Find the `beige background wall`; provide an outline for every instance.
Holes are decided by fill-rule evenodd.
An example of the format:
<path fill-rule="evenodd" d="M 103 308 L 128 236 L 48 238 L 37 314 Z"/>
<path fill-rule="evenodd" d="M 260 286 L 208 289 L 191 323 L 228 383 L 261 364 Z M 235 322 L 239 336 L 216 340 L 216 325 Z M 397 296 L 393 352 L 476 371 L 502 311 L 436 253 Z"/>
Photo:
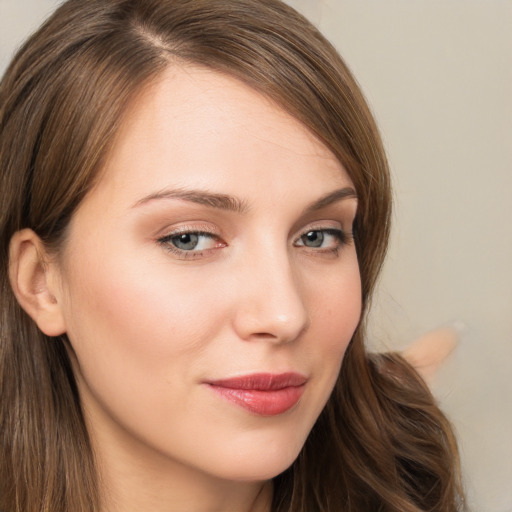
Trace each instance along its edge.
<path fill-rule="evenodd" d="M 425 331 L 456 321 L 465 323 L 458 349 L 437 374 L 433 389 L 455 424 L 460 437 L 466 485 L 474 512 L 512 512 L 512 112 L 512 2 L 492 0 L 289 0 L 304 10 L 336 45 L 356 75 L 373 108 L 384 137 L 394 177 L 396 202 L 395 223 L 390 253 L 375 304 L 371 331 L 374 347 L 400 348 Z"/>
<path fill-rule="evenodd" d="M 394 232 L 389 257 L 374 308 L 370 339 L 375 347 L 401 348 L 416 336 L 438 326 L 457 321 L 465 324 L 458 349 L 438 373 L 433 389 L 459 431 L 468 493 L 474 512 L 512 512 L 512 100 L 512 0 L 288 0 L 307 14 L 337 46 L 357 77 L 372 106 L 383 133 L 394 175 L 396 203 Z M 14 48 L 58 2 L 51 0 L 0 0 L 0 72 L 5 66 Z"/>

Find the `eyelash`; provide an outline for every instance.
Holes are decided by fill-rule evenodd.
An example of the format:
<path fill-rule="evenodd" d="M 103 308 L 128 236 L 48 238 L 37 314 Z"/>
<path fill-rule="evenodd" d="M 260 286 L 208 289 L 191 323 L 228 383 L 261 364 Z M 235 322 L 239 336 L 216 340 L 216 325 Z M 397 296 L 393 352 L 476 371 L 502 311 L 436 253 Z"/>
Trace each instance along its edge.
<path fill-rule="evenodd" d="M 340 229 L 330 228 L 313 227 L 305 231 L 295 240 L 294 245 L 297 247 L 303 247 L 312 251 L 316 254 L 327 254 L 337 257 L 341 249 L 352 242 L 354 237 L 352 233 L 348 233 Z M 172 240 L 184 235 L 192 235 L 220 240 L 220 237 L 215 233 L 202 230 L 184 228 L 171 233 L 157 240 L 158 243 L 166 250 L 184 260 L 201 258 L 208 252 L 227 246 L 223 241 L 216 247 L 203 250 L 186 250 L 180 249 L 173 244 Z M 295 245 L 309 234 L 314 232 L 334 237 L 338 240 L 334 247 L 326 248 L 321 248 L 309 247 L 303 244 Z"/>

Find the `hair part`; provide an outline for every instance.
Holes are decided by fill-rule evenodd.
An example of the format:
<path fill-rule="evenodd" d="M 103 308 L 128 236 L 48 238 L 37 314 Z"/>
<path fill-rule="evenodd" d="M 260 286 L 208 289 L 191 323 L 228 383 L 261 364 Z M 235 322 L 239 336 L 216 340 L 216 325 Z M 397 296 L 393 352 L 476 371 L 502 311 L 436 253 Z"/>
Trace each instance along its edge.
<path fill-rule="evenodd" d="M 23 227 L 34 230 L 49 249 L 57 253 L 66 240 L 66 229 L 75 210 L 98 179 L 128 107 L 143 89 L 172 64 L 195 64 L 235 77 L 265 95 L 309 129 L 343 164 L 357 191 L 356 244 L 361 274 L 363 305 L 367 308 L 387 248 L 391 202 L 388 166 L 375 122 L 355 80 L 335 50 L 309 22 L 278 0 L 67 0 L 20 50 L 0 83 L 0 392 L 2 399 L 0 406 L 0 508 L 14 512 L 40 512 L 99 511 L 100 497 L 93 455 L 68 354 L 70 347 L 67 337 L 53 338 L 43 335 L 17 303 L 8 279 L 9 239 Z M 374 510 L 408 512 L 457 510 L 461 497 L 455 442 L 448 423 L 413 370 L 397 356 L 367 356 L 364 346 L 364 316 L 346 353 L 336 388 L 294 465 L 275 479 L 273 512 L 350 511 Z"/>

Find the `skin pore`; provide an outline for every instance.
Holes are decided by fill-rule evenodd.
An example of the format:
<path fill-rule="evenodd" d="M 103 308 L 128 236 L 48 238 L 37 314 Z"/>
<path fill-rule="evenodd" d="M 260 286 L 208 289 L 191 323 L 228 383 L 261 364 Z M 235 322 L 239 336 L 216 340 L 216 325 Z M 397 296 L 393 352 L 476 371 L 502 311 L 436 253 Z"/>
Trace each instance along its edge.
<path fill-rule="evenodd" d="M 341 164 L 302 125 L 258 93 L 234 79 L 201 68 L 172 66 L 136 100 L 129 110 L 99 180 L 74 214 L 63 249 L 48 267 L 58 284 L 53 293 L 61 311 L 63 328 L 71 341 L 74 369 L 99 469 L 104 512 L 268 511 L 272 489 L 270 480 L 292 464 L 333 389 L 346 348 L 359 321 L 361 304 L 360 278 L 352 230 L 357 204 L 352 184 Z M 256 374 L 282 375 L 293 372 L 304 379 L 298 401 L 281 413 L 270 414 L 252 411 L 220 394 L 211 382 Z"/>

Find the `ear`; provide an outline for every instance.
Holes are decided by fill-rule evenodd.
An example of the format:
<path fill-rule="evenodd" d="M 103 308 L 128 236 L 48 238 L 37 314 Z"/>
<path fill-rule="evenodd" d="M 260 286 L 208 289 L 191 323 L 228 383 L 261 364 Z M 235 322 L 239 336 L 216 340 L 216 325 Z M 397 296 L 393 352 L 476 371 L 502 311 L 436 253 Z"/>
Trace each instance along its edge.
<path fill-rule="evenodd" d="M 455 349 L 459 341 L 459 330 L 454 327 L 445 327 L 428 332 L 414 341 L 402 352 L 402 356 L 406 359 L 427 382 L 431 382 L 436 373 L 442 364 Z"/>
<path fill-rule="evenodd" d="M 36 323 L 42 332 L 49 336 L 58 336 L 66 332 L 62 306 L 59 302 L 59 278 L 57 266 L 49 256 L 40 238 L 31 229 L 25 229 L 15 233 L 10 242 L 9 265 L 9 276 L 12 288 L 19 303 L 22 307 Z"/>

